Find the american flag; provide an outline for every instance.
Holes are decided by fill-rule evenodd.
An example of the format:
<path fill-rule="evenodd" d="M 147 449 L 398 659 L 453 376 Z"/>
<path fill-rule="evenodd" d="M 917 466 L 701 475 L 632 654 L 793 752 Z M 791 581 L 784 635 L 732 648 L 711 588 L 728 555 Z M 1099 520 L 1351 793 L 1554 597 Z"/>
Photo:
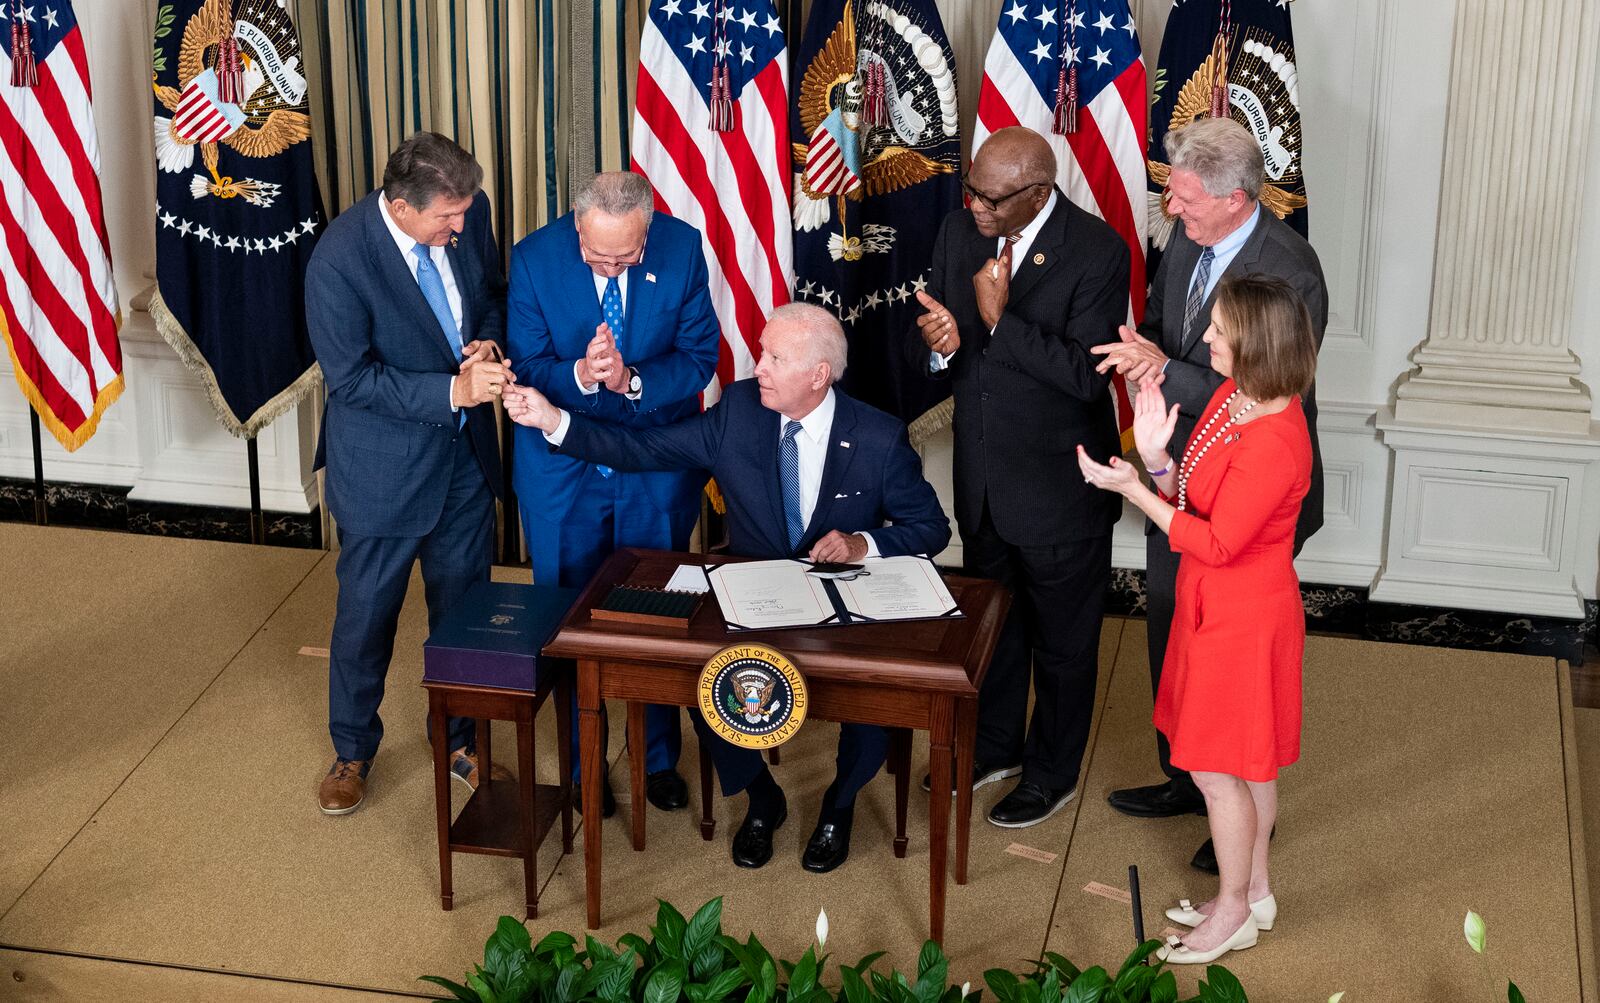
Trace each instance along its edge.
<path fill-rule="evenodd" d="M 12 72 L 0 72 L 0 231 L 6 251 L 0 263 L 0 322 L 20 387 L 46 427 L 69 452 L 92 437 L 101 414 L 121 392 L 120 316 L 102 210 L 98 151 L 91 108 L 90 79 L 82 37 L 69 0 L 0 0 L 0 43 Z"/>
<path fill-rule="evenodd" d="M 789 191 L 791 156 L 788 122 L 787 56 L 784 35 L 772 0 L 653 0 L 643 31 L 631 149 L 633 169 L 652 181 L 658 208 L 695 225 L 702 233 L 713 301 L 723 332 L 723 347 L 707 404 L 719 397 L 721 386 L 752 374 L 758 352 L 759 333 L 772 309 L 789 301 L 793 270 Z"/>
<path fill-rule="evenodd" d="M 1147 234 L 1145 144 L 1148 128 L 1145 69 L 1136 28 L 1126 0 L 1004 0 L 997 32 L 988 51 L 979 98 L 973 150 L 993 131 L 1022 124 L 1050 139 L 1058 160 L 1058 186 L 1076 205 L 1105 219 L 1127 243 L 1131 255 L 1129 317 L 1135 325 L 1143 318 L 1146 290 L 1145 253 Z M 1056 131 L 1058 104 L 1064 104 L 1070 71 L 1076 69 L 1076 129 L 1062 134 Z M 1127 433 L 1132 418 L 1120 377 L 1115 382 L 1120 427 Z"/>

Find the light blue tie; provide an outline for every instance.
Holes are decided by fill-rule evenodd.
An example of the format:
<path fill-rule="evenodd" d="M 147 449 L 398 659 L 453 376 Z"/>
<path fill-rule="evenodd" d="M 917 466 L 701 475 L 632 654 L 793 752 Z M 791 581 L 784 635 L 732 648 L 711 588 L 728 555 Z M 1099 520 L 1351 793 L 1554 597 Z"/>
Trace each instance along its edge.
<path fill-rule="evenodd" d="M 800 498 L 798 446 L 796 436 L 803 428 L 799 421 L 789 420 L 785 425 L 779 451 L 779 477 L 789 544 L 791 552 L 798 549 L 805 529 Z"/>
<path fill-rule="evenodd" d="M 453 315 L 442 279 L 431 258 L 429 247 L 419 242 L 414 245 L 412 252 L 417 261 L 416 278 L 420 289 L 446 336 L 456 346 L 458 362 L 461 358 L 462 343 L 459 329 Z M 466 408 L 459 410 L 458 428 L 464 427 L 467 417 Z"/>

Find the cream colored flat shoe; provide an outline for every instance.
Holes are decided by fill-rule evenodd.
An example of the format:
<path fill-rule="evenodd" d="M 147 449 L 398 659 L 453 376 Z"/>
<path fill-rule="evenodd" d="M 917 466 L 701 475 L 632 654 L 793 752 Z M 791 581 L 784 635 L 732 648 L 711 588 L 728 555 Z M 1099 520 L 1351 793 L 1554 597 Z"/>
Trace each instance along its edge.
<path fill-rule="evenodd" d="M 1250 912 L 1255 921 L 1260 932 L 1268 932 L 1273 928 L 1278 910 L 1274 894 L 1257 901 L 1249 903 Z M 1192 927 L 1198 926 L 1208 918 L 1205 914 L 1199 912 L 1188 899 L 1182 899 L 1177 907 L 1168 908 L 1164 913 L 1171 921 Z"/>
<path fill-rule="evenodd" d="M 1207 964 L 1232 951 L 1242 950 L 1255 946 L 1258 941 L 1258 930 L 1253 916 L 1247 916 L 1241 927 L 1221 944 L 1212 950 L 1201 952 L 1191 950 L 1175 936 L 1169 936 L 1167 943 L 1155 953 L 1158 959 L 1169 964 Z"/>

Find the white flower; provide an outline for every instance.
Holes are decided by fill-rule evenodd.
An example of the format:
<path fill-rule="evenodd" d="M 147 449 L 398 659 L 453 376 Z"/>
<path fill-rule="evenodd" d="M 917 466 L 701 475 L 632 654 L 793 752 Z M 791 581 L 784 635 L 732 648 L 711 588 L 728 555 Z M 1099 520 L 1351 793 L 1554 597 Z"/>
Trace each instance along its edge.
<path fill-rule="evenodd" d="M 969 995 L 971 987 L 970 981 L 962 983 L 961 990 L 961 996 L 964 1000 Z"/>
<path fill-rule="evenodd" d="M 819 948 L 825 945 L 829 929 L 829 925 L 825 910 L 819 910 L 819 915 L 817 919 L 815 931 L 817 941 Z"/>
<path fill-rule="evenodd" d="M 1464 920 L 1464 935 L 1470 947 L 1477 953 L 1482 954 L 1485 948 L 1486 932 L 1486 924 L 1480 915 L 1469 909 Z"/>

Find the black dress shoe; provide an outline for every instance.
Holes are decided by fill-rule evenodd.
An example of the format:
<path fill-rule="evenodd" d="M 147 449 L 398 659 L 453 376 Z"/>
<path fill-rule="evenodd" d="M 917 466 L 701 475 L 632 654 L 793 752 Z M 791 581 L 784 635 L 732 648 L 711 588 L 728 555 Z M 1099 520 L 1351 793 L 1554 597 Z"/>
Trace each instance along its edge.
<path fill-rule="evenodd" d="M 854 816 L 847 816 L 841 821 L 835 820 L 819 821 L 809 840 L 802 857 L 802 868 L 815 873 L 826 873 L 833 870 L 845 862 L 848 856 Z"/>
<path fill-rule="evenodd" d="M 1005 828 L 1024 828 L 1043 822 L 1057 812 L 1075 796 L 1077 788 L 1053 789 L 1025 779 L 1020 782 L 1015 789 L 992 808 L 987 817 L 991 823 Z"/>
<path fill-rule="evenodd" d="M 646 792 L 649 802 L 661 811 L 672 811 L 685 807 L 688 802 L 688 787 L 682 776 L 674 768 L 648 774 L 646 780 Z"/>
<path fill-rule="evenodd" d="M 1020 775 L 1022 768 L 1020 764 L 1011 765 L 989 764 L 975 761 L 973 770 L 972 789 L 975 791 L 985 785 Z M 931 773 L 924 775 L 921 785 L 924 791 L 931 791 Z M 958 787 L 952 784 L 952 795 Z"/>
<path fill-rule="evenodd" d="M 608 778 L 603 782 L 602 791 L 602 818 L 609 819 L 615 815 L 617 808 L 617 803 Z M 573 806 L 581 811 L 582 805 L 582 789 L 580 784 L 574 782 L 572 789 Z"/>
<path fill-rule="evenodd" d="M 1208 838 L 1197 850 L 1190 863 L 1193 868 L 1215 876 L 1219 876 L 1219 870 L 1213 840 Z M 1275 825 L 1269 836 L 1269 841 L 1275 838 Z"/>
<path fill-rule="evenodd" d="M 1162 784 L 1113 791 L 1106 799 L 1113 808 L 1126 815 L 1142 818 L 1157 818 L 1172 817 L 1187 814 L 1205 814 L 1204 798 L 1191 786 L 1178 784 L 1170 780 Z"/>
<path fill-rule="evenodd" d="M 781 802 L 775 818 L 770 819 L 748 814 L 734 836 L 732 843 L 732 859 L 737 866 L 754 869 L 764 866 L 772 857 L 772 842 L 775 832 L 787 820 L 786 802 Z"/>

